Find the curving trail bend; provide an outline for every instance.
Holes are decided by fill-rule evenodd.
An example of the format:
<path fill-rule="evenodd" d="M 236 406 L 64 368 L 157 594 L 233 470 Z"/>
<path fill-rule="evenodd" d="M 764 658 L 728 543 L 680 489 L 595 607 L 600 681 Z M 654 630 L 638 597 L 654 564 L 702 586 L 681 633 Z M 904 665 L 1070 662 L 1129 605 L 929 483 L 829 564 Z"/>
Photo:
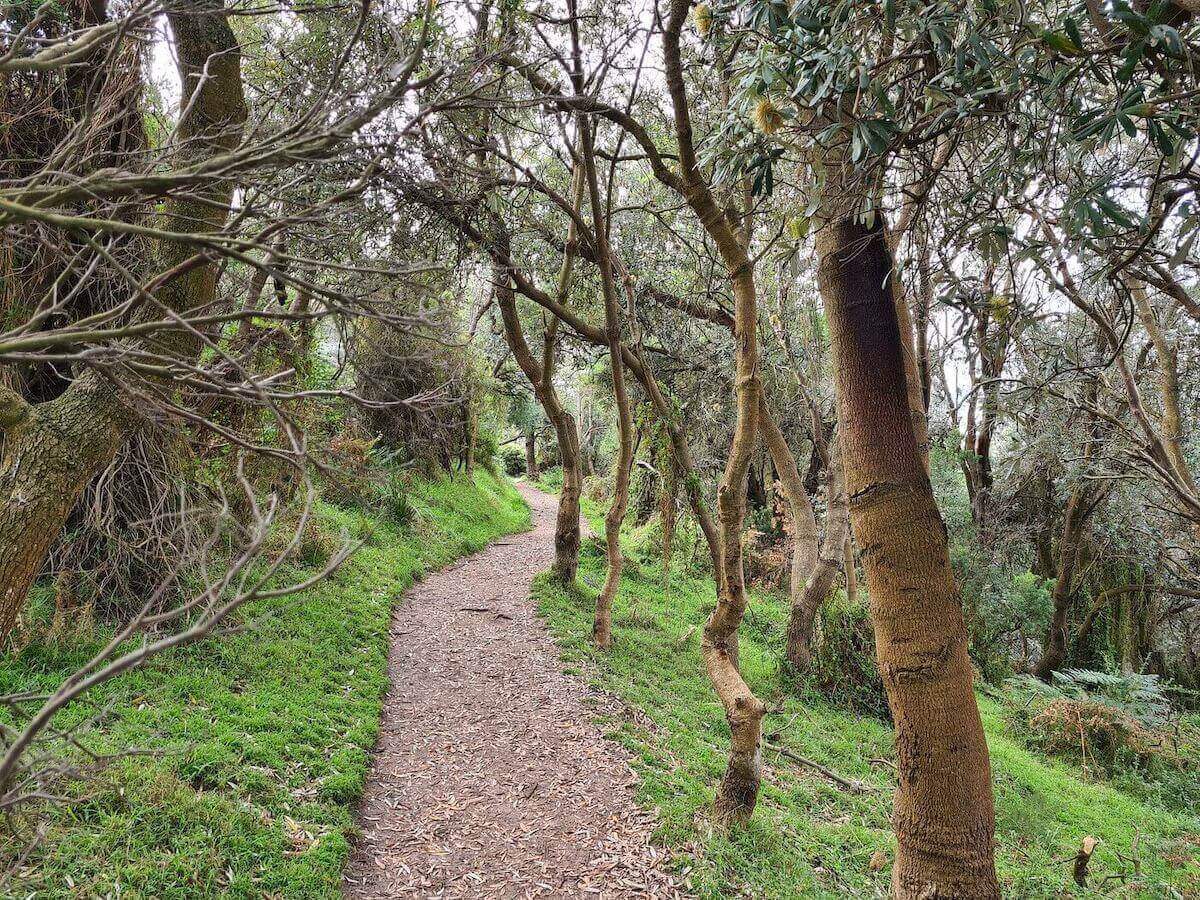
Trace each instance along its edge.
<path fill-rule="evenodd" d="M 346 897 L 372 900 L 379 898 L 684 897 L 678 883 L 666 873 L 666 853 L 648 843 L 654 820 L 635 807 L 632 772 L 624 750 L 604 737 L 594 721 L 598 699 L 579 678 L 563 673 L 557 651 L 529 598 L 531 578 L 552 564 L 555 499 L 527 485 L 520 488 L 532 511 L 532 530 L 505 538 L 411 588 L 393 616 L 389 662 L 390 683 L 379 738 L 360 811 L 362 834 L 353 852 L 344 887 Z"/>

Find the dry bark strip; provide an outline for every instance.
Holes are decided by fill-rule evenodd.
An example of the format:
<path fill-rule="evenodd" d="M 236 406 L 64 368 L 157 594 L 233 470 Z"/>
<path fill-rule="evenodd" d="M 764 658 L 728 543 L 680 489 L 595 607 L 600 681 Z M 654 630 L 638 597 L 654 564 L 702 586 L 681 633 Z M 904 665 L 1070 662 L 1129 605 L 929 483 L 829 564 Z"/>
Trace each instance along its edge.
<path fill-rule="evenodd" d="M 362 835 L 355 848 L 344 886 L 346 896 L 363 900 L 398 897 L 477 898 L 573 897 L 670 898 L 686 896 L 667 872 L 667 853 L 648 843 L 654 820 L 635 805 L 629 756 L 594 724 L 597 699 L 580 679 L 562 672 L 557 650 L 529 601 L 530 579 L 554 561 L 555 499 L 522 485 L 532 511 L 533 529 L 440 572 L 411 590 L 394 615 L 389 663 L 390 682 L 379 739 L 360 812 Z M 485 606 L 497 616 L 483 616 L 463 608 Z"/>

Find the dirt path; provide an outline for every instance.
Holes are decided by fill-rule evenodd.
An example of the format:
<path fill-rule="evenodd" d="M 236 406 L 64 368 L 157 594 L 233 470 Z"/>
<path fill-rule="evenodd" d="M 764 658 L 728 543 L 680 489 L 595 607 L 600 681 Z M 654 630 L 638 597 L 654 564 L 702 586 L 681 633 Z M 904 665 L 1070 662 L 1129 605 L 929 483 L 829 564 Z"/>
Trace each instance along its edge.
<path fill-rule="evenodd" d="M 562 673 L 558 653 L 528 598 L 531 578 L 551 565 L 556 499 L 522 485 L 534 519 L 531 531 L 504 539 L 413 587 L 397 610 L 391 627 L 390 678 L 380 735 L 361 810 L 362 836 L 354 851 L 344 890 L 352 898 L 419 897 L 679 897 L 679 888 L 665 873 L 664 853 L 647 844 L 652 822 L 635 807 L 628 757 L 593 724 L 596 709 L 582 680 Z"/>

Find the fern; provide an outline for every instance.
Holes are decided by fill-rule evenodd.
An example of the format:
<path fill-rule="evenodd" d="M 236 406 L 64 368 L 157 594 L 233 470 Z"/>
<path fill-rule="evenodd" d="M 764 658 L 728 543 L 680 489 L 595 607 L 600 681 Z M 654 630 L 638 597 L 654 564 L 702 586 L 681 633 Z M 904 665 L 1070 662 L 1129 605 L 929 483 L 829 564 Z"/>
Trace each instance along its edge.
<path fill-rule="evenodd" d="M 1101 704 L 1125 713 L 1146 727 L 1159 727 L 1172 721 L 1173 708 L 1161 679 L 1156 675 L 1136 673 L 1117 673 L 1080 669 L 1070 669 L 1053 673 L 1051 684 L 1028 675 L 1016 676 L 1005 683 L 1009 700 L 1018 700 L 1027 705 L 1035 701 L 1051 702 L 1060 698 Z"/>

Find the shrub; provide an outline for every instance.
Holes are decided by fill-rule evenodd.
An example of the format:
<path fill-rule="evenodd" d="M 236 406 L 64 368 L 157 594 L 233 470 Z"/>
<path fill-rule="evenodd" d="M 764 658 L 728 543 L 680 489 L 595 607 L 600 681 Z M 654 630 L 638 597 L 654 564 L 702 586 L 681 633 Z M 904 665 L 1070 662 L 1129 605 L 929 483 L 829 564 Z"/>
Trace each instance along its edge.
<path fill-rule="evenodd" d="M 333 473 L 324 479 L 322 494 L 330 502 L 343 507 L 362 506 L 370 494 L 370 476 L 374 450 L 377 440 L 356 429 L 352 428 L 333 437 L 329 442 L 326 455 Z"/>
<path fill-rule="evenodd" d="M 612 494 L 613 488 L 611 474 L 598 474 L 590 477 L 585 481 L 583 495 L 593 503 L 602 504 L 608 501 Z"/>
<path fill-rule="evenodd" d="M 543 470 L 538 481 L 539 485 L 545 490 L 555 493 L 561 490 L 563 483 L 563 472 L 561 466 L 549 469 Z"/>
<path fill-rule="evenodd" d="M 499 448 L 499 440 L 494 430 L 488 429 L 482 429 L 476 434 L 474 454 L 476 462 L 491 474 L 496 475 L 496 458 Z"/>
<path fill-rule="evenodd" d="M 766 590 L 787 590 L 790 582 L 791 564 L 791 541 L 782 541 L 770 533 L 752 528 L 743 533 L 743 554 L 745 577 L 748 583 L 758 586 Z"/>
<path fill-rule="evenodd" d="M 470 397 L 474 388 L 471 357 L 451 342 L 441 345 L 381 321 L 371 320 L 361 325 L 353 345 L 357 394 L 370 403 L 357 413 L 372 433 L 379 436 L 382 444 L 404 454 L 406 459 L 423 464 L 430 471 L 437 467 L 448 470 L 466 445 L 470 416 Z M 454 334 L 450 309 L 425 311 L 448 334 Z"/>
<path fill-rule="evenodd" d="M 1078 755 L 1085 769 L 1097 768 L 1109 774 L 1131 756 L 1143 767 L 1156 750 L 1154 735 L 1132 716 L 1118 708 L 1101 702 L 1062 698 L 1052 701 L 1028 719 L 1029 732 L 1046 752 L 1062 755 Z"/>
<path fill-rule="evenodd" d="M 218 507 L 204 485 L 198 485 L 192 477 L 200 465 L 193 445 L 180 430 L 157 426 L 137 430 L 132 439 L 123 445 L 110 465 L 90 482 L 51 549 L 46 567 L 55 591 L 55 631 L 96 614 L 101 620 L 125 622 L 158 587 L 167 571 L 178 570 L 185 578 L 199 570 L 208 536 L 221 529 Z M 177 584 L 168 591 L 173 597 L 180 588 Z"/>
<path fill-rule="evenodd" d="M 386 482 L 380 490 L 380 502 L 384 515 L 400 528 L 408 527 L 417 518 L 417 511 L 411 502 L 406 484 L 398 477 L 393 477 Z"/>
<path fill-rule="evenodd" d="M 890 718 L 885 691 L 876 661 L 873 629 L 866 603 L 860 600 L 852 603 L 839 591 L 822 607 L 818 620 L 818 632 L 815 636 L 811 674 L 814 685 L 825 698 L 859 711 L 882 718 Z"/>
<path fill-rule="evenodd" d="M 283 518 L 274 526 L 263 545 L 264 551 L 270 556 L 286 553 L 288 558 L 296 561 L 303 565 L 314 568 L 324 565 L 343 548 L 343 536 L 332 530 L 319 519 L 310 515 L 298 540 L 291 546 L 299 524 L 298 517 L 293 513 Z"/>
<path fill-rule="evenodd" d="M 503 464 L 505 473 L 509 476 L 517 476 L 525 474 L 526 470 L 526 460 L 525 455 L 522 449 L 513 445 L 507 445 L 500 452 L 500 457 Z"/>
<path fill-rule="evenodd" d="M 1086 770 L 1108 778 L 1125 768 L 1133 768 L 1143 775 L 1153 775 L 1156 768 L 1164 765 L 1171 768 L 1192 767 L 1186 760 L 1192 754 L 1181 752 L 1190 732 L 1179 723 L 1159 677 L 1135 673 L 1121 674 L 1074 669 L 1055 673 L 1049 685 L 1027 674 L 1010 679 L 1002 696 L 1010 723 L 1033 744 L 1047 753 L 1074 759 Z"/>

